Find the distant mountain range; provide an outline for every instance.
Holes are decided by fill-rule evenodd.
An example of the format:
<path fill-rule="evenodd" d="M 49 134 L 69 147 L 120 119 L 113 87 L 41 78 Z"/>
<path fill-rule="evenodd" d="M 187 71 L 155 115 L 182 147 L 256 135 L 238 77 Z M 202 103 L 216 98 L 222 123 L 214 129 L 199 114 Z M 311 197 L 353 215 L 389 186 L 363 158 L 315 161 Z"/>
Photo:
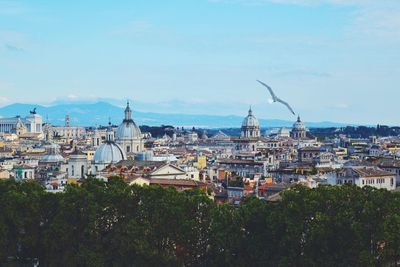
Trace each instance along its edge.
<path fill-rule="evenodd" d="M 110 119 L 113 124 L 119 124 L 122 120 L 124 116 L 124 108 L 116 106 L 106 102 L 98 102 L 96 103 L 62 103 L 49 106 L 16 103 L 0 108 L 0 117 L 14 117 L 18 115 L 25 117 L 29 112 L 35 108 L 38 114 L 42 115 L 44 121 L 48 120 L 52 125 L 64 125 L 66 114 L 70 115 L 71 125 L 89 126 L 102 125 L 106 125 Z M 211 115 L 189 114 L 173 114 L 149 112 L 142 112 L 134 110 L 133 117 L 137 124 L 142 125 L 156 126 L 163 125 L 170 125 L 182 127 L 213 128 L 238 128 L 240 127 L 244 117 L 236 116 L 232 115 L 228 116 Z M 294 122 L 292 121 L 269 119 L 263 119 L 259 118 L 260 125 L 264 128 L 287 127 L 291 127 Z M 331 122 L 305 122 L 306 126 L 312 128 L 343 127 L 348 125 L 346 124 Z"/>

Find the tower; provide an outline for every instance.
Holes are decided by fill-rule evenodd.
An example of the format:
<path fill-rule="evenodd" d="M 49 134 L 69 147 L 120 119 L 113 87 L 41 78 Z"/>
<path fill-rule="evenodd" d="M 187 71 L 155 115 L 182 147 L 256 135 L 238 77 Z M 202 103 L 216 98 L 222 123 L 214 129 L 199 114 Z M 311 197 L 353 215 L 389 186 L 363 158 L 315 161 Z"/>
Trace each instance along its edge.
<path fill-rule="evenodd" d="M 67 114 L 65 117 L 65 127 L 70 127 L 70 116 Z"/>
<path fill-rule="evenodd" d="M 132 111 L 129 104 L 129 101 L 127 101 L 127 105 L 125 111 L 124 110 L 125 116 L 125 121 L 131 121 L 132 119 Z"/>

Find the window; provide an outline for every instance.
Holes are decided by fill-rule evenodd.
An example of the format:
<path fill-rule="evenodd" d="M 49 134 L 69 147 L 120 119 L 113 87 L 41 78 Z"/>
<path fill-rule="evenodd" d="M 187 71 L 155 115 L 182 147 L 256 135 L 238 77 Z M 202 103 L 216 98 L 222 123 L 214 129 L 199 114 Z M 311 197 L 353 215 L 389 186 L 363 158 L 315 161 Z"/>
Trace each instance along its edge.
<path fill-rule="evenodd" d="M 81 177 L 83 180 L 85 173 L 84 168 L 85 168 L 83 164 L 81 167 Z"/>

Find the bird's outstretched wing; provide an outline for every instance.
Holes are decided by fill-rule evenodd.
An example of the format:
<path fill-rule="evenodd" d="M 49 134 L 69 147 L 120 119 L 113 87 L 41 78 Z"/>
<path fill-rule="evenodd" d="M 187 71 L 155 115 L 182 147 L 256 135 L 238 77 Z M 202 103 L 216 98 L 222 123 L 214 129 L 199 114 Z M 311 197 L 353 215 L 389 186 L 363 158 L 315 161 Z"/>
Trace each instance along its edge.
<path fill-rule="evenodd" d="M 286 106 L 290 111 L 293 115 L 296 115 L 294 111 L 290 105 L 286 102 L 280 99 L 281 98 L 276 98 L 276 102 L 278 102 Z"/>
<path fill-rule="evenodd" d="M 271 87 L 270 87 L 266 84 L 258 80 L 256 81 L 258 82 L 262 85 L 266 87 L 270 93 L 272 97 L 274 102 L 278 101 L 277 100 L 277 98 Z"/>

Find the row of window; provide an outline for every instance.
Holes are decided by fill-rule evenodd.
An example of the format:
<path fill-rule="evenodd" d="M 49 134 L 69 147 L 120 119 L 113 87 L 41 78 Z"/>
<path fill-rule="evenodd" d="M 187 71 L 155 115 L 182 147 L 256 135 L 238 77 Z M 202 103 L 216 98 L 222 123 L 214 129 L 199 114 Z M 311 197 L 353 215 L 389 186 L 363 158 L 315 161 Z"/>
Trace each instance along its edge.
<path fill-rule="evenodd" d="M 362 179 L 362 184 L 365 185 L 370 185 L 375 184 L 375 179 L 370 179 L 366 180 Z M 378 179 L 377 178 L 377 183 L 381 183 L 379 182 L 378 181 L 379 180 L 383 180 L 382 184 L 383 182 L 384 184 L 384 179 Z"/>
<path fill-rule="evenodd" d="M 368 185 L 381 184 L 385 184 L 385 179 L 381 178 L 377 178 L 379 179 L 362 179 L 362 185 Z M 352 180 L 338 180 L 338 184 L 340 185 L 345 184 L 351 184 L 353 183 Z M 393 185 L 393 177 L 391 180 L 391 184 Z"/>
<path fill-rule="evenodd" d="M 385 180 L 386 179 L 380 178 L 376 179 L 377 180 L 373 179 L 368 179 L 366 180 L 362 179 L 362 183 L 363 185 L 384 184 L 386 183 Z M 391 185 L 393 185 L 394 181 L 393 182 L 393 178 L 391 178 Z"/>

